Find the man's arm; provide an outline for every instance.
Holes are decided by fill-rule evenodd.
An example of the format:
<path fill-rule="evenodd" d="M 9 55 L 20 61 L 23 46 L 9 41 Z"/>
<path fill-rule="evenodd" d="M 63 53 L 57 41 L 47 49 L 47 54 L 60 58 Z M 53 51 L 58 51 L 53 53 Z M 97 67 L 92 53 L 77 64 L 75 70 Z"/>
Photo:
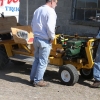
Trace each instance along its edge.
<path fill-rule="evenodd" d="M 55 31 L 56 21 L 57 17 L 55 13 L 50 13 L 49 15 L 48 13 L 47 26 L 47 33 L 49 37 L 51 42 L 54 40 L 55 36 Z"/>

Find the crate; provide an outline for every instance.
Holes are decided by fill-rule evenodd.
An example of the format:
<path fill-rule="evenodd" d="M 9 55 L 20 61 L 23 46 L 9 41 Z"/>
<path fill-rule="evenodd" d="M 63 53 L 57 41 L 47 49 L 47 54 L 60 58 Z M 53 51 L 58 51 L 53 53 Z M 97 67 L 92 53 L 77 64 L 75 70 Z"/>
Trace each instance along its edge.
<path fill-rule="evenodd" d="M 14 39 L 15 43 L 20 43 L 20 44 L 33 44 L 33 32 L 32 32 L 32 29 L 31 26 L 16 26 L 16 27 L 11 27 L 13 38 Z M 26 39 L 25 38 L 23 38 L 24 36 L 23 35 L 25 35 L 27 37 Z M 21 35 L 23 36 L 22 38 Z M 18 35 L 21 34 L 21 35 Z M 18 33 L 19 32 L 19 34 Z M 23 32 L 21 33 L 21 32 Z"/>
<path fill-rule="evenodd" d="M 11 27 L 13 27 L 17 26 L 17 21 L 15 16 L 8 16 L 10 17 L 6 17 L 4 18 L 0 17 L 0 34 L 6 34 L 11 32 Z"/>

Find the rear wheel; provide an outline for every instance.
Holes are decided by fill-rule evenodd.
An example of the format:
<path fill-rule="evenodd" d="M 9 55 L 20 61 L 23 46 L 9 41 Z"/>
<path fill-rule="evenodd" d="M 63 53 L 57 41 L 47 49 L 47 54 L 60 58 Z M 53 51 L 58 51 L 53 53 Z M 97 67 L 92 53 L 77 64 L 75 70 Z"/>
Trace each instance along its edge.
<path fill-rule="evenodd" d="M 61 82 L 61 83 L 69 86 L 73 85 L 78 82 L 79 76 L 77 70 L 73 65 L 69 64 L 65 65 L 64 65 L 59 68 L 59 74 Z"/>
<path fill-rule="evenodd" d="M 81 69 L 80 72 L 81 76 L 86 79 L 90 79 L 93 78 L 93 68 L 91 69 Z"/>
<path fill-rule="evenodd" d="M 5 68 L 9 62 L 9 59 L 5 51 L 5 49 L 0 46 L 0 68 L 1 70 Z"/>

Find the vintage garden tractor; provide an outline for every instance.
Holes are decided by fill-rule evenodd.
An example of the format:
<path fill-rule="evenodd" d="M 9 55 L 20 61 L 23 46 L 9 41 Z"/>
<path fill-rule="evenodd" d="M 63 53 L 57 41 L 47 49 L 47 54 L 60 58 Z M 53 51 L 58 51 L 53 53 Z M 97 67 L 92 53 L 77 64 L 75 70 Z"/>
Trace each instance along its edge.
<path fill-rule="evenodd" d="M 74 85 L 77 81 L 78 83 L 79 75 L 78 70 L 83 78 L 92 78 L 93 70 L 93 66 L 95 58 L 96 50 L 98 46 L 98 40 L 94 38 L 90 37 L 81 37 L 77 35 L 73 36 L 64 35 L 62 34 L 57 34 L 53 42 L 51 51 L 49 59 L 49 64 L 54 65 L 59 67 L 59 76 L 62 83 L 68 85 Z M 26 64 L 24 63 L 32 64 L 34 60 L 34 55 L 33 40 L 34 38 L 31 27 L 29 26 L 22 26 L 18 24 L 15 17 L 6 17 L 4 18 L 0 18 L 0 69 L 4 69 L 7 65 L 9 61 L 9 60 L 18 65 L 19 64 Z"/>
<path fill-rule="evenodd" d="M 59 75 L 60 79 L 63 84 L 71 85 L 75 84 L 78 80 L 79 79 L 79 75 L 78 70 L 80 73 L 80 75 L 84 78 L 88 78 L 86 79 L 93 78 L 93 65 L 95 60 L 96 52 L 98 46 L 99 40 L 96 39 L 92 37 L 81 37 L 76 34 L 75 36 L 64 35 L 62 34 L 63 35 L 59 35 L 57 36 L 56 34 L 56 40 L 55 38 L 54 42 L 51 52 L 50 57 L 51 55 L 50 60 L 50 64 L 56 65 L 59 66 Z"/>

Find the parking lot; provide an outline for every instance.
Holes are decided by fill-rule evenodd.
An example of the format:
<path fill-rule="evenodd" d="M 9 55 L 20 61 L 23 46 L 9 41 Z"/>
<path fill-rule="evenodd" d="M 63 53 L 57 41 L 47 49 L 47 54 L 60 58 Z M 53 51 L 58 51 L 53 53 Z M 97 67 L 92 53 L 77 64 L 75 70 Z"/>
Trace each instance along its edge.
<path fill-rule="evenodd" d="M 26 65 L 20 66 L 14 65 L 14 64 L 10 62 L 7 68 L 3 70 L 0 70 L 0 100 L 100 100 L 100 90 L 99 88 L 95 89 L 89 87 L 90 85 L 93 81 L 93 79 L 91 80 L 85 80 L 80 76 L 78 83 L 77 82 L 74 86 L 70 86 L 62 85 L 60 82 L 58 72 L 58 67 L 53 66 L 49 65 L 45 73 L 45 75 L 44 79 L 50 83 L 50 86 L 48 87 L 33 87 L 33 86 L 29 84 L 29 76 L 31 68 L 31 65 L 24 64 Z"/>

